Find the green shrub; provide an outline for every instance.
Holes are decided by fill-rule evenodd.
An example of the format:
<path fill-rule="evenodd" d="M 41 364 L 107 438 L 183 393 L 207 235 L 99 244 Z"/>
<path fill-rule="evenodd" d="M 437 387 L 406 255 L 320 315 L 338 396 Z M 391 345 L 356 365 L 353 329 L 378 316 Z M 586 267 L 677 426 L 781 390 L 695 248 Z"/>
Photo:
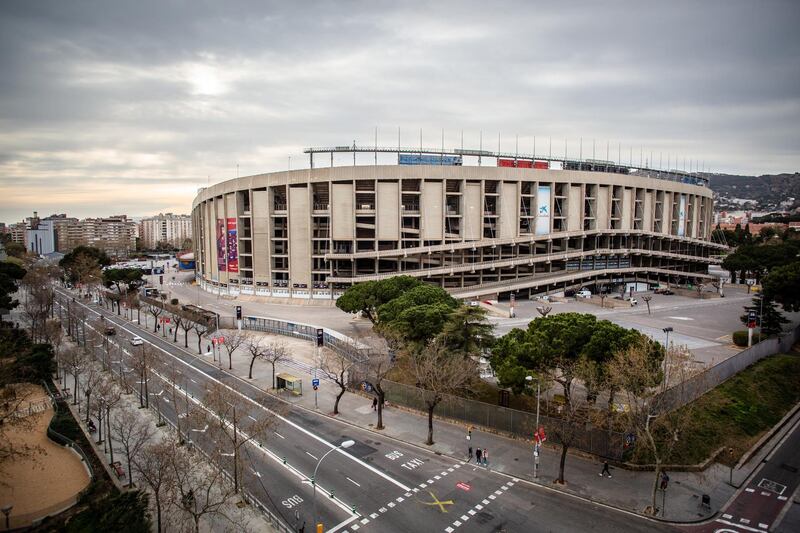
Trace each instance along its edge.
<path fill-rule="evenodd" d="M 748 343 L 748 330 L 740 330 L 733 332 L 732 336 L 734 344 L 741 347 L 747 347 Z M 761 333 L 753 332 L 753 344 L 755 344 L 766 338 L 766 336 L 762 337 Z"/>

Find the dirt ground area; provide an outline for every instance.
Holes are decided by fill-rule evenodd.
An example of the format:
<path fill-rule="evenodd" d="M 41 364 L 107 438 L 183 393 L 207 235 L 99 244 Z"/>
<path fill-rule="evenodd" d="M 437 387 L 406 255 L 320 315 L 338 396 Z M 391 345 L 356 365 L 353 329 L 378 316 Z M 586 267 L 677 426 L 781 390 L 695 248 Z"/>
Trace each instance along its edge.
<path fill-rule="evenodd" d="M 10 461 L 3 468 L 3 481 L 0 485 L 0 506 L 12 505 L 11 527 L 26 525 L 37 518 L 60 510 L 69 505 L 74 497 L 89 484 L 90 479 L 87 470 L 76 453 L 54 442 L 47 437 L 47 428 L 54 414 L 52 406 L 42 400 L 48 399 L 41 386 L 27 384 L 29 397 L 25 399 L 35 409 L 44 409 L 27 416 L 24 424 L 7 425 L 0 438 L 7 439 L 16 447 L 27 446 L 38 449 L 31 455 Z M 20 406 L 27 411 L 27 406 Z"/>

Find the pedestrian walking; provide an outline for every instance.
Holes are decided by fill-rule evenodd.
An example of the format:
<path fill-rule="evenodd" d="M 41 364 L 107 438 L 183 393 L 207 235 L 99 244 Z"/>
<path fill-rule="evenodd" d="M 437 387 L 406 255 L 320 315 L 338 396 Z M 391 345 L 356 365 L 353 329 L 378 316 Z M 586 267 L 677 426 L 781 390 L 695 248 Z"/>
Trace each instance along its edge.
<path fill-rule="evenodd" d="M 477 448 L 476 451 L 476 463 L 480 465 L 482 460 L 481 455 L 482 457 L 482 452 L 481 448 Z"/>
<path fill-rule="evenodd" d="M 484 466 L 488 466 L 488 451 L 485 447 L 483 450 L 483 464 Z"/>
<path fill-rule="evenodd" d="M 376 397 L 374 397 L 372 403 L 373 412 L 377 410 L 378 402 L 378 398 Z"/>
<path fill-rule="evenodd" d="M 605 473 L 609 479 L 610 478 L 612 477 L 611 475 L 609 466 L 608 461 L 604 461 L 602 471 L 598 474 L 601 478 Z"/>
<path fill-rule="evenodd" d="M 473 454 L 473 447 L 471 446 L 469 446 L 468 451 L 468 458 L 467 462 L 471 462 Z"/>

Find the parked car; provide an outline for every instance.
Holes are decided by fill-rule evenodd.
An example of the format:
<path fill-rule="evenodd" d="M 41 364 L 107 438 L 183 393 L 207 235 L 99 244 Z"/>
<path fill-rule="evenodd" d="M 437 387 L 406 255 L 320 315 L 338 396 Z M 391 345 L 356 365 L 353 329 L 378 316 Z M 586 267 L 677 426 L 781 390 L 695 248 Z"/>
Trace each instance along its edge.
<path fill-rule="evenodd" d="M 654 294 L 669 295 L 674 295 L 673 291 L 667 288 L 660 288 L 655 290 L 654 289 Z"/>
<path fill-rule="evenodd" d="M 107 326 L 104 330 L 104 334 L 107 336 L 109 336 L 116 335 L 116 329 L 112 326 Z"/>
<path fill-rule="evenodd" d="M 131 338 L 130 343 L 131 345 L 136 346 L 143 345 L 143 340 L 140 336 L 135 336 Z"/>
<path fill-rule="evenodd" d="M 587 290 L 588 289 L 584 289 L 579 291 L 575 294 L 576 297 L 581 298 L 591 298 L 592 294 L 591 291 Z"/>
<path fill-rule="evenodd" d="M 577 291 L 574 289 L 568 289 L 566 290 L 565 291 L 565 297 L 572 297 L 576 295 Z"/>

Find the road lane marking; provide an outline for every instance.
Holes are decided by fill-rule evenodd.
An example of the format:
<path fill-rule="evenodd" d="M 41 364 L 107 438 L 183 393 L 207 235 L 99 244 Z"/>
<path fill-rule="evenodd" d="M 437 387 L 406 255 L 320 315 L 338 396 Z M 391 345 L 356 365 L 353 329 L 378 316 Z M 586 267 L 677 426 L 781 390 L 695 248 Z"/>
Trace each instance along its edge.
<path fill-rule="evenodd" d="M 285 439 L 285 437 L 279 433 L 278 432 L 274 432 L 275 435 L 282 439 Z"/>
<path fill-rule="evenodd" d="M 352 479 L 346 476 L 346 479 L 355 485 L 359 487 L 361 487 L 361 485 Z"/>
<path fill-rule="evenodd" d="M 769 525 L 764 523 L 759 523 L 759 527 L 763 529 L 769 529 Z"/>
<path fill-rule="evenodd" d="M 767 531 L 759 529 L 753 528 L 749 526 L 738 523 L 731 522 L 724 520 L 717 519 L 716 522 L 726 525 L 739 528 L 748 531 L 755 533 L 768 533 Z"/>
<path fill-rule="evenodd" d="M 755 492 L 755 489 L 751 488 L 746 488 L 745 491 L 751 493 Z"/>
<path fill-rule="evenodd" d="M 249 418 L 255 422 L 257 422 L 257 419 L 254 417 L 250 415 L 248 415 L 248 419 Z"/>
<path fill-rule="evenodd" d="M 325 445 L 353 461 L 406 491 L 411 489 L 398 480 L 357 458 L 336 445 L 315 434 L 292 421 L 287 419 L 234 388 L 213 377 L 204 371 L 151 341 L 147 340 L 148 344 L 196 371 L 212 381 L 218 383 L 253 404 L 266 411 L 290 426 Z M 244 385 L 249 386 L 260 392 L 264 391 L 234 375 L 228 374 L 232 378 L 238 380 Z M 169 346 L 196 359 L 196 355 L 178 346 Z M 105 316 L 85 304 L 78 302 L 82 307 L 99 316 Z M 124 325 L 116 325 L 133 336 L 137 334 Z M 145 329 L 146 339 L 153 334 Z M 161 338 L 156 336 L 160 342 L 164 342 Z M 71 297 L 61 292 L 62 296 Z M 282 401 L 278 398 L 272 397 L 278 401 Z"/>
<path fill-rule="evenodd" d="M 728 514 L 724 514 L 723 513 L 722 518 L 727 519 L 731 519 L 732 517 L 732 515 Z"/>
<path fill-rule="evenodd" d="M 314 455 L 307 451 L 305 453 L 311 457 L 315 460 L 319 460 L 318 457 L 314 456 Z"/>

